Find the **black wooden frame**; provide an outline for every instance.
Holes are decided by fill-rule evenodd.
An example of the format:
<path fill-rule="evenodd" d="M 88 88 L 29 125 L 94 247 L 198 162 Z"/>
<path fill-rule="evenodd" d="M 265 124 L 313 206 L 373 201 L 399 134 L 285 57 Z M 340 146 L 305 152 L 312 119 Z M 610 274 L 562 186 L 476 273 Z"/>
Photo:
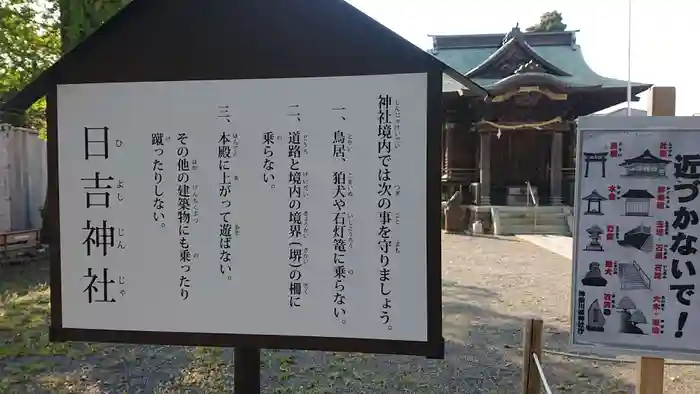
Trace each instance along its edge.
<path fill-rule="evenodd" d="M 186 332 L 127 331 L 66 328 L 62 325 L 61 251 L 59 196 L 58 123 L 57 89 L 55 85 L 47 96 L 48 146 L 48 211 L 51 234 L 50 251 L 51 317 L 50 340 L 56 342 L 70 341 L 170 345 L 234 347 L 240 346 L 275 349 L 291 349 L 415 355 L 438 359 L 444 358 L 444 340 L 442 334 L 442 304 L 440 198 L 442 105 L 442 74 L 438 71 L 425 72 L 427 80 L 426 108 L 427 112 L 426 177 L 426 232 L 427 328 L 427 342 L 410 341 L 324 337 L 195 333 Z"/>

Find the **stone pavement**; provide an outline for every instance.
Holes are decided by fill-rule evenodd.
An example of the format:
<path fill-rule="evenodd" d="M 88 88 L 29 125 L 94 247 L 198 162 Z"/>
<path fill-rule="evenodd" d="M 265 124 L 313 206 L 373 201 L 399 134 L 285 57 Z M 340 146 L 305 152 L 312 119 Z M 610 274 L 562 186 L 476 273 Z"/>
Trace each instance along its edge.
<path fill-rule="evenodd" d="M 573 252 L 573 237 L 554 235 L 517 235 L 516 237 L 523 240 L 543 248 L 571 260 Z"/>

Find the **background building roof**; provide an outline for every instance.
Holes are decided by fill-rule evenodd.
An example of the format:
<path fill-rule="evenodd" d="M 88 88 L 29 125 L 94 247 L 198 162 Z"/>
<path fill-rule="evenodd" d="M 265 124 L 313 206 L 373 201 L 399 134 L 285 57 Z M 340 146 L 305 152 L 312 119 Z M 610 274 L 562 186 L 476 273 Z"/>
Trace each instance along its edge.
<path fill-rule="evenodd" d="M 428 51 L 448 65 L 470 77 L 478 84 L 486 88 L 498 82 L 502 78 L 484 78 L 473 72 L 486 67 L 487 63 L 494 60 L 494 54 L 503 47 L 509 45 L 519 45 L 531 49 L 539 60 L 555 67 L 567 75 L 554 75 L 557 79 L 571 87 L 625 88 L 628 81 L 600 76 L 586 62 L 580 47 L 575 41 L 575 31 L 536 33 L 521 32 L 517 27 L 507 34 L 449 35 L 439 35 L 433 36 L 433 48 Z M 647 89 L 651 85 L 633 82 L 633 92 L 637 94 Z M 444 89 L 458 89 L 457 84 L 444 83 Z"/>

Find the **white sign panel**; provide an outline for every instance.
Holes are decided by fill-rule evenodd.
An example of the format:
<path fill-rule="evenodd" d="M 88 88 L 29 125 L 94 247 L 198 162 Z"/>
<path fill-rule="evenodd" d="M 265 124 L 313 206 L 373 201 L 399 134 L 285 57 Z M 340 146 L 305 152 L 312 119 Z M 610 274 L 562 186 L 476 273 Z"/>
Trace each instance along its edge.
<path fill-rule="evenodd" d="M 594 351 L 675 357 L 696 357 L 700 352 L 700 256 L 698 252 L 700 232 L 698 187 L 700 180 L 700 118 L 650 117 L 596 117 L 580 118 L 577 160 L 577 204 L 572 296 L 572 345 Z"/>
<path fill-rule="evenodd" d="M 86 84 L 57 87 L 60 202 L 62 327 L 80 329 L 333 337 L 427 342 L 426 235 L 426 74 L 290 79 Z"/>

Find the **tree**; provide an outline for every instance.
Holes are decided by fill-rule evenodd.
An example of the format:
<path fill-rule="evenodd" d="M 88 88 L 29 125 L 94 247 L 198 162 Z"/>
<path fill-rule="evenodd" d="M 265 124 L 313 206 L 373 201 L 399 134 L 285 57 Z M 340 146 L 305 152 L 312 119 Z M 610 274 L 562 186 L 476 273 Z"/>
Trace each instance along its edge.
<path fill-rule="evenodd" d="M 58 20 L 55 10 L 51 7 L 46 8 L 46 3 L 41 0 L 0 0 L 0 101 L 22 88 L 55 61 L 60 56 L 60 41 L 58 33 Z M 41 99 L 25 114 L 0 114 L 1 120 L 17 126 L 24 126 L 42 130 L 45 125 L 43 113 L 45 102 Z"/>
<path fill-rule="evenodd" d="M 66 52 L 81 42 L 105 22 L 112 17 L 132 0 L 51 0 L 58 4 L 60 12 L 60 31 L 63 51 Z"/>
<path fill-rule="evenodd" d="M 4 100 L 24 87 L 58 59 L 61 54 L 65 53 L 78 44 L 119 11 L 131 0 L 0 0 L 0 102 Z M 0 113 L 0 121 L 45 131 L 45 100 L 41 99 L 30 108 L 26 114 Z M 51 234 L 48 233 L 47 218 L 42 209 L 42 242 L 49 241 Z"/>
<path fill-rule="evenodd" d="M 61 53 L 65 53 L 83 40 L 132 0 L 0 0 L 0 100 L 21 89 L 58 59 Z M 14 117 L 14 121 L 27 121 L 31 123 L 33 119 L 21 119 Z M 17 124 L 27 126 L 32 124 Z"/>
<path fill-rule="evenodd" d="M 559 11 L 553 10 L 555 11 L 546 12 L 541 15 L 539 23 L 529 27 L 525 30 L 528 32 L 551 32 L 566 31 L 567 25 L 563 23 L 563 19 L 562 15 Z"/>

